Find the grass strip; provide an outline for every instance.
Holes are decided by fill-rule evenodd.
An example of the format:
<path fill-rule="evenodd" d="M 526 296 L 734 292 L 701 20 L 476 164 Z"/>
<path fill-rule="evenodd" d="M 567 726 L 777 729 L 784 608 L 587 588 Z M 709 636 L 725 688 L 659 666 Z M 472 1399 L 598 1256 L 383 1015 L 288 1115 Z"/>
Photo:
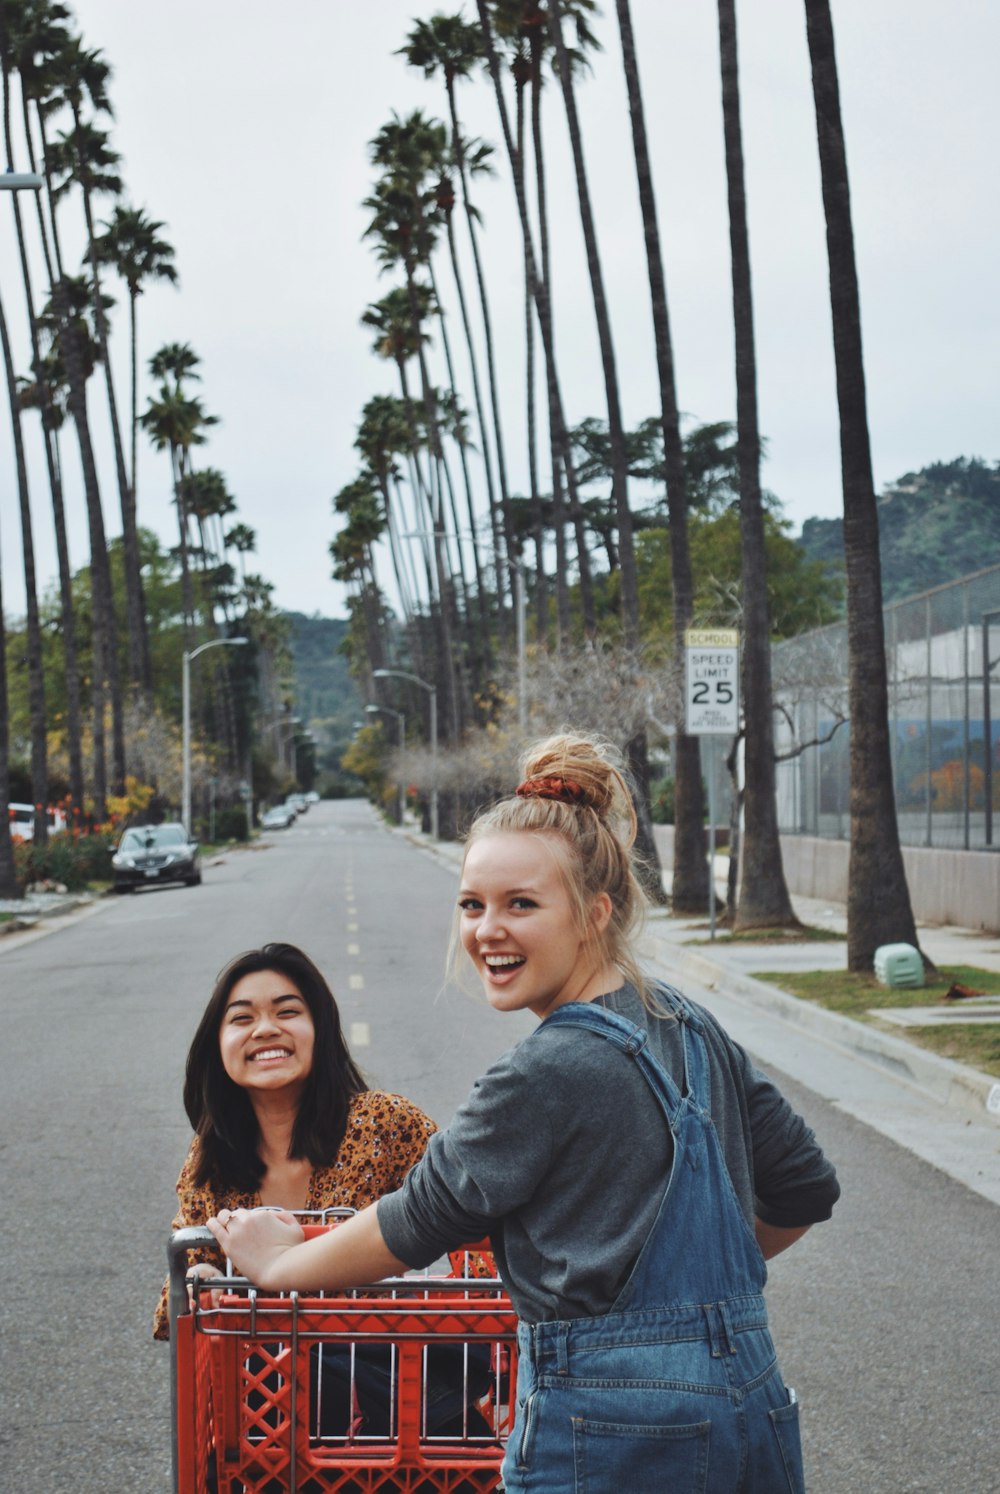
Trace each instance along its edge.
<path fill-rule="evenodd" d="M 876 1023 L 879 1010 L 941 1005 L 953 981 L 985 995 L 1000 995 L 1000 973 L 972 966 L 956 965 L 938 971 L 939 978 L 921 988 L 894 988 L 881 985 L 872 974 L 841 970 L 803 972 L 781 971 L 753 971 L 754 977 L 793 995 L 856 1020 Z M 988 1074 L 1000 1077 L 1000 1023 L 963 1023 L 956 1019 L 955 1025 L 914 1027 L 880 1024 L 898 1036 L 945 1057 L 955 1059 Z M 955 1001 L 954 1006 L 959 1009 L 963 1002 Z"/>

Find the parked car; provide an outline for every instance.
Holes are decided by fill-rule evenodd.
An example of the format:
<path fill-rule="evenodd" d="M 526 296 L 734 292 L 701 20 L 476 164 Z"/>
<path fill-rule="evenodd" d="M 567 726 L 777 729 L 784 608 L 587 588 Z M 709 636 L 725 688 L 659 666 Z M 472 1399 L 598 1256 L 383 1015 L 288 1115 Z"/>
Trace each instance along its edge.
<path fill-rule="evenodd" d="M 34 806 L 28 803 L 11 802 L 9 806 L 10 832 L 26 842 L 34 839 Z M 47 812 L 49 834 L 60 833 L 66 829 L 66 822 L 62 811 L 50 807 Z"/>
<path fill-rule="evenodd" d="M 158 825 L 133 827 L 125 831 L 112 857 L 115 892 L 131 891 L 138 887 L 178 881 L 190 886 L 201 884 L 202 876 L 197 842 L 192 840 L 182 824 L 169 822 Z"/>
<path fill-rule="evenodd" d="M 310 805 L 320 802 L 321 795 L 315 790 L 306 791 L 305 798 Z"/>
<path fill-rule="evenodd" d="M 297 816 L 295 811 L 289 804 L 282 804 L 267 810 L 261 817 L 260 824 L 262 829 L 276 829 L 287 828 L 294 824 Z"/>
<path fill-rule="evenodd" d="M 309 801 L 306 795 L 300 792 L 295 792 L 286 796 L 285 804 L 293 809 L 298 814 L 303 814 L 307 812 L 309 808 Z"/>

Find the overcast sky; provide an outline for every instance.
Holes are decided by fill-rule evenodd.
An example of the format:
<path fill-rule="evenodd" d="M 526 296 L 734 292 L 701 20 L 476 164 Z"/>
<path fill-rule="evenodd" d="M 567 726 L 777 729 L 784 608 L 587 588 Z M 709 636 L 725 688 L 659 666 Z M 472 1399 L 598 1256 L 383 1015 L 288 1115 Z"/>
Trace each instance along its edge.
<path fill-rule="evenodd" d="M 142 359 L 166 341 L 189 342 L 202 358 L 200 396 L 220 421 L 199 461 L 222 469 L 259 546 L 252 565 L 274 583 L 279 607 L 341 616 L 344 592 L 330 581 L 331 496 L 358 473 L 353 441 L 362 405 L 374 393 L 396 393 L 394 369 L 374 356 L 359 315 L 396 282 L 377 273 L 360 204 L 373 182 L 366 144 L 393 112 L 445 113 L 444 93 L 394 56 L 415 17 L 454 7 L 404 0 L 171 0 L 169 7 L 130 0 L 77 0 L 73 7 L 83 38 L 113 64 L 114 144 L 123 157 L 127 199 L 163 222 L 177 254 L 180 289 L 151 288 L 139 303 Z M 876 488 L 931 461 L 965 455 L 999 459 L 996 139 L 1000 6 L 988 0 L 832 0 L 857 241 Z M 793 523 L 840 513 L 840 472 L 823 222 L 802 0 L 739 3 L 743 117 L 758 346 L 760 421 L 769 444 L 763 477 Z M 699 422 L 734 418 L 733 353 L 716 11 L 714 0 L 631 0 L 665 249 L 680 407 Z M 634 425 L 658 409 L 644 254 L 614 4 L 594 26 L 604 48 L 578 91 L 627 424 Z M 591 302 L 560 100 L 547 89 L 557 339 L 568 419 L 606 416 Z M 525 491 L 521 259 L 512 186 L 498 149 L 499 176 L 480 190 L 513 490 Z M 9 418 L 0 419 L 0 525 L 5 609 L 20 614 L 24 595 Z M 29 358 L 10 204 L 0 203 L 0 282 L 20 372 Z M 139 462 L 139 519 L 174 544 L 167 458 L 144 447 Z M 26 421 L 40 583 L 55 576 L 52 526 L 33 416 Z M 88 559 L 76 442 L 68 429 L 62 444 L 74 566 Z M 463 85 L 459 101 L 467 132 L 500 143 L 491 88 L 480 80 Z M 91 392 L 108 534 L 121 532 L 103 404 L 97 379 Z M 113 357 L 122 410 L 128 407 L 128 347 L 125 299 L 120 297 Z M 439 271 L 465 390 L 452 283 Z M 61 209 L 64 232 L 82 248 L 77 204 Z"/>

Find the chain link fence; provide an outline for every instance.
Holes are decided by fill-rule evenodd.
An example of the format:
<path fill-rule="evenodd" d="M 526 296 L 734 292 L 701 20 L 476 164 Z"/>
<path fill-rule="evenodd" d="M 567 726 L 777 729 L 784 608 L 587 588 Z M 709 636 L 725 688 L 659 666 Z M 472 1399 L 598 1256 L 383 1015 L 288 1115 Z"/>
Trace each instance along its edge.
<path fill-rule="evenodd" d="M 1000 849 L 1000 564 L 960 580 L 886 607 L 884 616 L 889 688 L 889 718 L 897 815 L 902 845 L 957 849 Z M 782 832 L 845 839 L 849 837 L 849 739 L 846 624 L 838 624 L 777 644 L 773 653 L 779 822 Z"/>

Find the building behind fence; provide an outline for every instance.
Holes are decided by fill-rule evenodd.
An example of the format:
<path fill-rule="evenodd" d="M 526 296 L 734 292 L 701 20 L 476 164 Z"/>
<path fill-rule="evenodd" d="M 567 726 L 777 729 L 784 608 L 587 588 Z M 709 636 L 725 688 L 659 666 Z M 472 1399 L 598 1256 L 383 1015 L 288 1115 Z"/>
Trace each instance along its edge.
<path fill-rule="evenodd" d="M 976 850 L 1000 848 L 1000 564 L 887 607 L 884 614 L 889 688 L 889 720 L 895 794 L 901 844 L 908 846 Z M 779 762 L 777 780 L 779 823 L 782 832 L 847 840 L 850 831 L 846 624 L 841 623 L 777 644 L 773 656 Z"/>

